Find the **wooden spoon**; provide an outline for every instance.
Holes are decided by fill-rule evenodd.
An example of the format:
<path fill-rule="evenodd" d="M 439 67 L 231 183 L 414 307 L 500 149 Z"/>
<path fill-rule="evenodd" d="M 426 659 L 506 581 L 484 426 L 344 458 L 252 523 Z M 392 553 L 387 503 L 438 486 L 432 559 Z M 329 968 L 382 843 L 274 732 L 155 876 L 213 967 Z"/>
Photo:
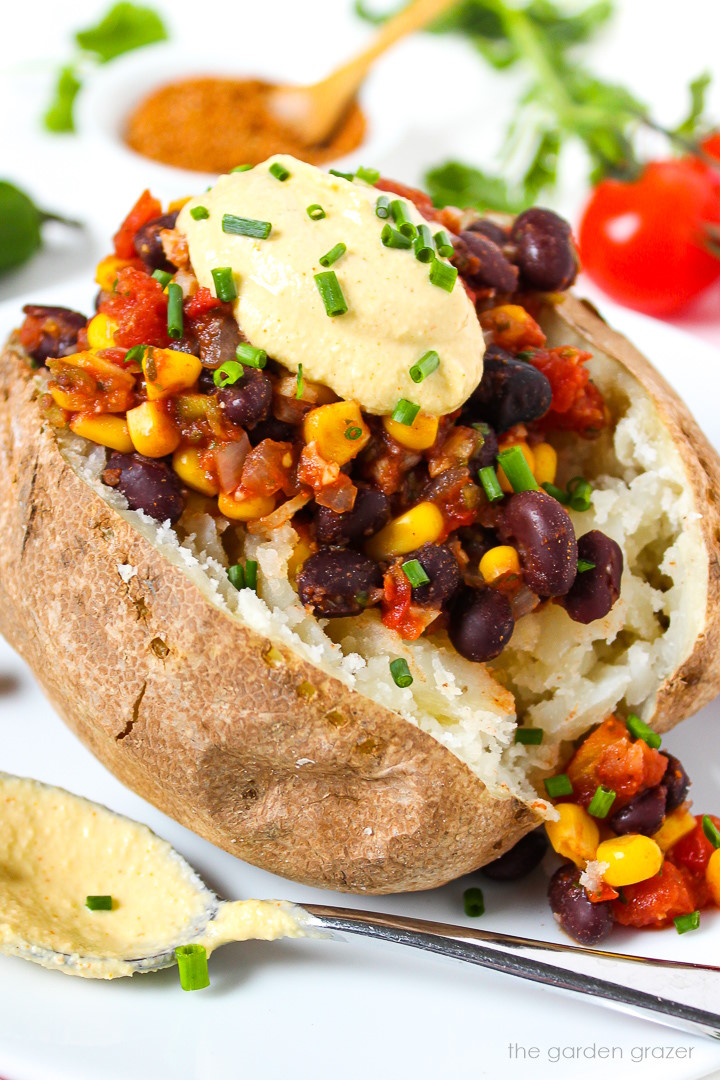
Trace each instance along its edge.
<path fill-rule="evenodd" d="M 459 0 L 414 0 L 384 24 L 366 49 L 320 82 L 307 86 L 277 87 L 268 97 L 268 108 L 299 136 L 307 146 L 321 145 L 327 141 L 338 126 L 375 60 L 401 38 L 425 27 L 443 13 L 456 4 Z"/>

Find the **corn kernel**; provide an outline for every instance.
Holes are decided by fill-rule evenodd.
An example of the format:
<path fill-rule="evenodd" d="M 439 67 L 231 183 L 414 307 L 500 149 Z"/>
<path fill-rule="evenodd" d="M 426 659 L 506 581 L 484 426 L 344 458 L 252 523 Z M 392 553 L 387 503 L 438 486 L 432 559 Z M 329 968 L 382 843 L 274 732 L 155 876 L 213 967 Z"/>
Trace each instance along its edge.
<path fill-rule="evenodd" d="M 168 213 L 179 212 L 190 200 L 193 196 L 188 196 L 184 197 L 178 198 L 170 202 L 168 206 Z"/>
<path fill-rule="evenodd" d="M 358 403 L 340 401 L 313 409 L 306 416 L 303 426 L 303 436 L 306 443 L 315 442 L 321 456 L 327 461 L 343 465 L 350 461 L 360 452 L 370 439 L 371 433 L 364 421 Z"/>
<path fill-rule="evenodd" d="M 120 270 L 127 266 L 132 264 L 131 262 L 113 255 L 110 255 L 99 262 L 96 268 L 95 281 L 101 289 L 106 292 L 112 292 Z"/>
<path fill-rule="evenodd" d="M 697 823 L 695 818 L 689 811 L 686 806 L 681 806 L 668 815 L 660 828 L 652 837 L 662 851 L 666 852 L 685 835 L 694 830 Z"/>
<path fill-rule="evenodd" d="M 221 513 L 232 520 L 243 521 L 256 520 L 266 516 L 274 510 L 276 501 L 274 496 L 252 496 L 238 501 L 232 496 L 221 492 L 218 498 L 218 506 Z"/>
<path fill-rule="evenodd" d="M 610 885 L 616 888 L 638 883 L 654 876 L 659 872 L 663 862 L 663 854 L 657 843 L 649 837 L 639 834 L 628 834 L 604 841 L 598 847 L 596 857 L 598 861 L 608 863 L 609 867 L 604 874 L 604 880 Z"/>
<path fill-rule="evenodd" d="M 201 361 L 194 355 L 168 349 L 151 348 L 147 350 L 143 358 L 142 366 L 146 381 L 148 399 L 158 400 L 172 395 L 179 391 L 191 387 L 198 379 L 202 370 Z"/>
<path fill-rule="evenodd" d="M 311 545 L 304 537 L 300 537 L 297 542 L 288 561 L 288 577 L 293 586 L 304 563 L 312 554 L 314 549 Z"/>
<path fill-rule="evenodd" d="M 586 862 L 595 859 L 599 841 L 599 829 L 592 817 L 579 805 L 572 803 L 560 803 L 555 808 L 559 815 L 559 820 L 546 822 L 546 831 L 553 849 L 562 856 L 571 859 L 577 866 L 584 867 Z"/>
<path fill-rule="evenodd" d="M 507 575 L 519 575 L 521 571 L 518 554 L 513 546 L 499 545 L 490 549 L 484 554 L 479 563 L 479 571 L 484 580 L 489 584 Z"/>
<path fill-rule="evenodd" d="M 172 462 L 174 470 L 187 486 L 205 495 L 213 496 L 218 494 L 219 487 L 210 474 L 202 466 L 200 462 L 200 451 L 190 447 L 181 447 L 175 451 Z"/>
<path fill-rule="evenodd" d="M 123 417 L 111 414 L 78 414 L 69 422 L 70 429 L 76 434 L 100 445 L 105 446 L 122 453 L 132 453 L 134 448 L 131 440 L 127 423 Z"/>
<path fill-rule="evenodd" d="M 436 542 L 444 531 L 444 522 L 441 512 L 435 504 L 428 502 L 422 502 L 390 522 L 368 542 L 367 551 L 370 556 L 378 560 L 387 559 L 394 555 L 405 554 L 428 542 Z"/>
<path fill-rule="evenodd" d="M 397 422 L 390 417 L 383 417 L 383 424 L 386 431 L 394 440 L 407 449 L 418 451 L 430 448 L 436 441 L 439 423 L 439 418 L 422 414 L 418 414 L 411 426 Z"/>
<path fill-rule="evenodd" d="M 516 443 L 509 443 L 501 448 L 505 449 L 512 445 L 517 445 L 520 449 L 531 471 L 534 476 L 535 470 L 535 457 L 533 451 L 525 441 L 521 441 Z M 502 489 L 505 493 L 512 493 L 513 489 L 504 472 L 501 466 L 498 466 L 497 471 L 498 480 Z"/>
<path fill-rule="evenodd" d="M 539 485 L 546 483 L 554 483 L 556 478 L 557 468 L 557 454 L 553 446 L 546 442 L 535 444 L 533 451 L 535 462 L 534 476 Z"/>
<path fill-rule="evenodd" d="M 148 401 L 128 411 L 127 418 L 130 436 L 137 452 L 145 456 L 153 458 L 162 457 L 174 452 L 180 443 L 180 434 L 173 421 L 157 402 Z"/>
<path fill-rule="evenodd" d="M 716 849 L 711 856 L 706 871 L 706 878 L 714 903 L 720 907 L 720 849 Z"/>
<path fill-rule="evenodd" d="M 106 349 L 115 347 L 114 334 L 118 326 L 117 322 L 104 313 L 97 313 L 90 321 L 87 327 L 87 337 L 90 348 L 95 349 Z"/>

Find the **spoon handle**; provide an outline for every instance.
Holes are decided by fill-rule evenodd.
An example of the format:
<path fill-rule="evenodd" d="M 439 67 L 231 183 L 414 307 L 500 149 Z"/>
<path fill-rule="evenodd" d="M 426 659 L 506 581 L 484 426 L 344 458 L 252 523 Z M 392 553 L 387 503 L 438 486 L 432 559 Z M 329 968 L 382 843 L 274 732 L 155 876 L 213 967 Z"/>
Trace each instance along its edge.
<path fill-rule="evenodd" d="M 555 988 L 587 996 L 613 1009 L 683 1031 L 720 1039 L 720 1015 L 709 1010 L 720 998 L 720 968 L 710 966 L 652 959 L 542 942 L 531 939 L 392 915 L 313 905 L 302 905 L 312 918 L 308 927 L 331 932 L 350 933 L 393 942 L 444 955 Z M 657 995 L 659 967 L 673 973 L 673 991 L 687 1000 L 671 1000 Z M 535 956 L 549 951 L 565 953 L 572 967 L 557 967 Z M 609 981 L 599 975 L 609 973 L 622 981 Z M 590 971 L 575 970 L 579 965 L 590 966 Z"/>

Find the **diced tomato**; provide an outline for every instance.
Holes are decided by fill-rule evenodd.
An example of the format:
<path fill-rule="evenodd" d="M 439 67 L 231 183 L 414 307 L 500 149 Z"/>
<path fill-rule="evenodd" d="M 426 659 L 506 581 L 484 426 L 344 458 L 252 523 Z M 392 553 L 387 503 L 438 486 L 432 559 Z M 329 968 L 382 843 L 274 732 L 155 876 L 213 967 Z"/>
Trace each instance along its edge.
<path fill-rule="evenodd" d="M 595 435 L 610 423 L 610 416 L 602 394 L 590 380 L 590 376 L 585 364 L 591 357 L 591 353 L 567 346 L 548 349 L 533 350 L 528 357 L 529 361 L 549 379 L 552 389 L 552 402 L 549 410 L 537 423 L 542 430 L 569 430 L 585 436 Z"/>
<path fill-rule="evenodd" d="M 297 469 L 297 479 L 299 483 L 307 485 L 313 489 L 316 502 L 333 510 L 337 513 L 347 512 L 353 508 L 358 490 L 348 476 L 340 471 L 338 463 L 326 461 L 318 451 L 317 444 L 313 441 L 303 447 Z"/>
<path fill-rule="evenodd" d="M 703 879 L 712 853 L 715 849 L 704 833 L 702 826 L 703 815 L 696 815 L 697 824 L 694 830 L 681 838 L 669 851 L 667 857 L 677 866 L 683 867 L 695 876 Z M 708 815 L 716 827 L 720 828 L 720 818 L 712 815 Z"/>
<path fill-rule="evenodd" d="M 116 290 L 101 301 L 100 310 L 113 317 L 119 323 L 114 335 L 116 343 L 127 348 L 143 344 L 166 348 L 169 340 L 167 333 L 167 299 L 159 282 L 144 272 L 131 267 L 125 267 L 119 271 Z"/>
<path fill-rule="evenodd" d="M 632 741 L 624 723 L 615 717 L 610 717 L 585 739 L 570 762 L 566 771 L 573 785 L 573 794 L 570 801 L 576 802 L 585 807 L 589 805 L 598 785 L 602 784 L 616 792 L 615 810 L 628 804 L 635 796 L 659 784 L 667 769 L 668 759 L 658 751 L 650 747 L 642 740 Z"/>
<path fill-rule="evenodd" d="M 516 304 L 505 304 L 484 311 L 479 316 L 481 325 L 484 331 L 491 335 L 493 343 L 504 349 L 514 352 L 545 346 L 546 337 L 539 325 L 526 309 Z"/>
<path fill-rule="evenodd" d="M 620 895 L 618 891 L 611 886 L 607 882 L 602 881 L 597 892 L 592 893 L 588 892 L 588 899 L 594 903 L 598 903 L 617 899 Z"/>
<path fill-rule="evenodd" d="M 213 296 L 209 289 L 205 287 L 200 287 L 191 299 L 185 300 L 184 307 L 185 315 L 191 319 L 196 318 L 210 311 L 222 306 L 222 301 Z"/>
<path fill-rule="evenodd" d="M 116 256 L 123 259 L 131 259 L 137 255 L 133 241 L 135 235 L 139 229 L 150 221 L 162 215 L 162 207 L 160 202 L 151 195 L 146 189 L 141 195 L 113 238 Z"/>
<path fill-rule="evenodd" d="M 396 564 L 388 569 L 384 576 L 384 593 L 382 603 L 382 621 L 385 626 L 396 631 L 404 640 L 415 640 L 422 634 L 426 624 L 417 611 L 413 612 L 411 584 L 400 565 Z"/>
<path fill-rule="evenodd" d="M 688 914 L 703 906 L 702 897 L 697 894 L 690 876 L 686 872 L 666 860 L 659 874 L 642 882 L 624 887 L 622 898 L 613 902 L 612 909 L 614 918 L 622 925 L 636 927 L 658 927 L 679 916 Z"/>

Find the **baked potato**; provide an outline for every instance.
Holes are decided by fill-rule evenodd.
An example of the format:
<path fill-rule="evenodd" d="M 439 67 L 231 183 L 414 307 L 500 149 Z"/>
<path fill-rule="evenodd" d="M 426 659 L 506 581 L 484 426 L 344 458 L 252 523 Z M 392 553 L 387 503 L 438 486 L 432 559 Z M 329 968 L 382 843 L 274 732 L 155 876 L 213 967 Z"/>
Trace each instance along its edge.
<path fill-rule="evenodd" d="M 218 518 L 192 503 L 176 527 L 130 509 L 124 495 L 102 481 L 107 451 L 47 419 L 42 372 L 33 371 L 16 336 L 2 353 L 0 427 L 0 630 L 31 667 L 62 718 L 100 760 L 128 786 L 190 829 L 245 861 L 302 883 L 352 892 L 387 893 L 432 888 L 496 859 L 551 812 L 540 781 L 568 756 L 570 743 L 615 711 L 634 711 L 660 732 L 709 703 L 720 688 L 720 569 L 718 565 L 720 462 L 681 400 L 644 358 L 585 302 L 568 294 L 544 298 L 536 314 L 550 345 L 574 345 L 593 352 L 588 367 L 613 420 L 596 439 L 559 438 L 559 476 L 566 480 L 580 471 L 595 485 L 590 510 L 571 514 L 578 535 L 599 527 L 622 548 L 625 566 L 619 599 L 607 615 L 583 626 L 554 603 L 544 603 L 519 620 L 505 650 L 491 663 L 472 663 L 456 652 L 444 632 L 403 641 L 369 609 L 355 618 L 319 619 L 300 603 L 293 585 L 292 557 L 298 537 L 292 523 L 243 533 L 244 555 L 259 563 L 258 592 L 233 588 Z M 405 658 L 414 680 L 412 688 L 396 685 L 387 668 L 392 656 Z M 544 730 L 540 746 L 514 742 L 517 723 Z"/>

